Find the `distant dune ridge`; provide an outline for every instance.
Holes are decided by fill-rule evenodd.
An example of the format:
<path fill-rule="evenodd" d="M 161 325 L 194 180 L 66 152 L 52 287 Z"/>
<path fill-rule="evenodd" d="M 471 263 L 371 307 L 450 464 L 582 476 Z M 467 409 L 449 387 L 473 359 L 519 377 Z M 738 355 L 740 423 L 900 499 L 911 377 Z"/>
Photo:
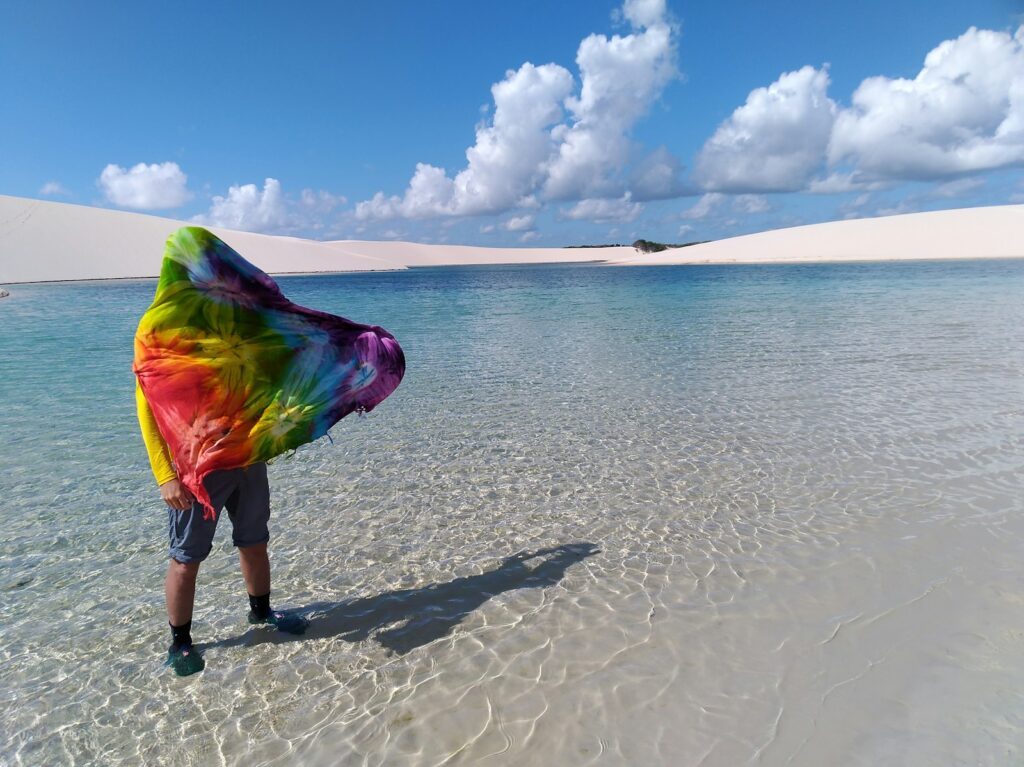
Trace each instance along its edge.
<path fill-rule="evenodd" d="M 840 221 L 767 231 L 648 254 L 635 253 L 624 259 L 609 259 L 614 263 L 630 265 L 813 262 L 984 258 L 1024 258 L 1024 204 L 949 210 Z"/>
<path fill-rule="evenodd" d="M 41 281 L 154 277 L 158 275 L 167 236 L 187 222 L 129 212 L 4 196 L 0 196 L 0 284 Z M 626 258 L 634 252 L 631 247 L 590 249 L 540 248 L 488 248 L 381 241 L 349 241 L 323 242 L 207 227 L 252 263 L 270 274 L 398 270 L 411 266 L 438 265 L 601 261 Z"/>
<path fill-rule="evenodd" d="M 1024 257 L 1024 205 L 964 209 L 835 222 L 770 231 L 643 255 L 630 247 L 584 248 L 496 248 L 383 241 L 342 241 L 326 242 L 234 231 L 211 226 L 211 230 L 258 267 L 271 274 L 392 270 L 413 266 L 600 261 L 625 265 L 743 263 L 873 260 Z M 187 222 L 134 213 L 0 195 L 0 285 L 24 282 L 145 277 L 158 276 L 166 236 Z"/>

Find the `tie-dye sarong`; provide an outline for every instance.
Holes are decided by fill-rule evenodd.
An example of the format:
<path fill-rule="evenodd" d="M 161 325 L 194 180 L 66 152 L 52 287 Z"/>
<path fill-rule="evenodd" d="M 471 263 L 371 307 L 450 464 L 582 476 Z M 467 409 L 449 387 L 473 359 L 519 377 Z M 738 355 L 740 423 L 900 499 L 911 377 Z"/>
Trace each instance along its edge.
<path fill-rule="evenodd" d="M 168 239 L 155 299 L 140 321 L 135 338 L 134 372 L 171 454 L 179 479 L 205 507 L 207 516 L 215 515 L 202 481 L 210 471 L 240 467 L 267 460 L 323 436 L 339 420 L 353 411 L 370 411 L 396 389 L 405 372 L 404 354 L 396 340 L 386 330 L 295 305 L 286 299 L 274 281 L 206 229 L 185 226 Z"/>

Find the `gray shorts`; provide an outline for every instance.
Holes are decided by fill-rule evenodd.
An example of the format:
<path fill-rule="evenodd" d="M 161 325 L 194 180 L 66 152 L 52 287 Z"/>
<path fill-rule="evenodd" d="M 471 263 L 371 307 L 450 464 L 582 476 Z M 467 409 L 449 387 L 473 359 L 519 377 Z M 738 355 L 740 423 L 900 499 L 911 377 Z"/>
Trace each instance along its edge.
<path fill-rule="evenodd" d="M 170 557 L 182 563 L 202 562 L 210 553 L 218 519 L 225 507 L 233 526 L 233 544 L 237 547 L 251 546 L 269 542 L 268 522 L 270 514 L 269 491 L 266 463 L 257 463 L 243 468 L 210 472 L 203 481 L 217 513 L 215 519 L 203 519 L 203 506 L 196 501 L 189 509 L 177 510 L 168 506 Z"/>

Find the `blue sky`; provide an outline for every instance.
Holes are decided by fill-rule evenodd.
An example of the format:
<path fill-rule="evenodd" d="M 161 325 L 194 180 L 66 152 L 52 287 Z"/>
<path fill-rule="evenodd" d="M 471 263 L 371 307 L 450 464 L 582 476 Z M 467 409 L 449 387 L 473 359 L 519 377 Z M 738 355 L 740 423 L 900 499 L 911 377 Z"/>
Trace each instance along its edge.
<path fill-rule="evenodd" d="M 19 3 L 0 7 L 0 193 L 138 211 L 257 231 L 328 238 L 387 239 L 500 245 L 629 242 L 639 237 L 675 242 L 709 239 L 780 226 L 896 212 L 1024 202 L 1024 4 L 1012 0 L 828 3 L 727 0 L 712 3 L 653 0 L 487 3 L 455 1 L 432 3 L 381 1 L 370 3 Z"/>

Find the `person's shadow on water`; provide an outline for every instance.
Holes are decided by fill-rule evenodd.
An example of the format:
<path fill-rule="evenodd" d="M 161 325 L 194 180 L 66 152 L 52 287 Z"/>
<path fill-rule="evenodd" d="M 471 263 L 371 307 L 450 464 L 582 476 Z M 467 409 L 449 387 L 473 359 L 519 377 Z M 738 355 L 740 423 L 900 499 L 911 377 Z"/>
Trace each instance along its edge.
<path fill-rule="evenodd" d="M 495 569 L 480 574 L 422 587 L 390 591 L 374 596 L 333 603 L 315 603 L 294 611 L 310 620 L 310 627 L 304 635 L 294 636 L 263 629 L 250 630 L 240 636 L 207 644 L 205 648 L 250 645 L 263 641 L 280 642 L 336 636 L 345 641 L 358 642 L 371 638 L 390 651 L 401 655 L 446 635 L 469 614 L 497 594 L 521 588 L 542 588 L 557 584 L 570 566 L 601 552 L 593 543 L 573 543 L 531 552 L 523 552 L 507 558 Z M 531 566 L 532 560 L 541 560 Z"/>

